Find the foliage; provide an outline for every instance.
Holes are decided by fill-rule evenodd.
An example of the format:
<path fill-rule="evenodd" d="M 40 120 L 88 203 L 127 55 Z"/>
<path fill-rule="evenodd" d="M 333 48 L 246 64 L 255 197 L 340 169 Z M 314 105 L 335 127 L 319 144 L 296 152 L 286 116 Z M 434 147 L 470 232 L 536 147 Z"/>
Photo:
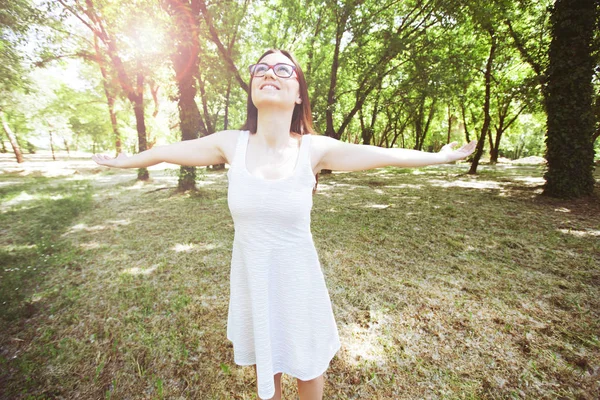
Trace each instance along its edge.
<path fill-rule="evenodd" d="M 16 0 L 9 2 L 2 2 L 0 5 L 0 106 L 3 106 L 2 101 L 6 94 L 25 85 L 26 81 L 24 72 L 26 68 L 23 64 L 23 54 L 19 50 L 18 46 L 24 42 L 29 30 L 29 25 L 36 20 L 36 12 L 29 0 Z"/>
<path fill-rule="evenodd" d="M 40 66 L 57 65 L 57 60 L 74 57 L 84 60 L 93 71 L 86 78 L 97 83 L 86 88 L 92 97 L 107 90 L 115 95 L 116 123 L 125 151 L 137 150 L 139 132 L 133 106 L 126 101 L 134 93 L 143 93 L 146 134 L 149 145 L 181 140 L 181 132 L 177 104 L 179 94 L 172 63 L 178 43 L 182 44 L 182 28 L 165 5 L 189 4 L 193 13 L 186 15 L 198 22 L 198 67 L 193 80 L 196 101 L 203 127 L 200 132 L 236 128 L 244 123 L 248 68 L 267 47 L 285 48 L 294 52 L 306 72 L 316 131 L 350 142 L 413 148 L 435 151 L 447 142 L 478 139 L 484 124 L 485 85 L 484 74 L 490 43 L 488 29 L 493 28 L 497 42 L 496 57 L 492 65 L 489 110 L 489 139 L 482 142 L 489 153 L 544 155 L 538 144 L 545 127 L 524 133 L 529 124 L 517 124 L 521 114 L 537 120 L 544 107 L 550 37 L 549 20 L 551 0 L 486 2 L 434 0 L 386 1 L 363 0 L 359 1 L 271 0 L 263 2 L 244 0 L 209 1 L 192 0 L 184 1 L 149 0 L 127 3 L 111 0 L 91 3 L 63 0 L 43 2 L 44 28 L 39 30 L 36 40 L 44 43 Z M 115 132 L 100 127 L 104 122 L 93 128 L 79 117 L 80 141 L 86 147 L 114 148 Z M 103 30 L 112 38 L 116 51 L 111 57 L 103 40 L 99 41 L 100 51 L 95 47 L 92 31 L 101 39 Z M 99 106 L 90 115 L 110 122 L 108 110 L 103 117 Z M 122 60 L 124 76 L 113 63 L 115 55 Z M 135 77 L 141 73 L 144 83 L 132 92 L 126 90 L 136 88 Z M 40 124 L 33 124 L 26 129 L 43 135 Z M 64 119 L 69 121 L 74 110 L 64 107 Z M 106 78 L 101 80 L 99 70 L 100 65 L 106 66 Z M 89 4 L 93 4 L 98 19 L 92 20 Z M 515 143 L 526 146 L 522 151 L 516 151 Z M 27 38 L 21 30 L 14 37 Z"/>

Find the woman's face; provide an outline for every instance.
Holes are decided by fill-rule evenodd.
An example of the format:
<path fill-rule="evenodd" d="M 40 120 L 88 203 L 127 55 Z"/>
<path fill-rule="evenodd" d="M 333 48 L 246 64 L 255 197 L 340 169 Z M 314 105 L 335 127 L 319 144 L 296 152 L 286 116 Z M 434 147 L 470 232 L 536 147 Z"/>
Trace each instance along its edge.
<path fill-rule="evenodd" d="M 301 100 L 299 92 L 299 84 L 295 71 L 290 78 L 284 78 L 277 76 L 271 68 L 261 77 L 253 77 L 251 90 L 252 92 L 252 101 L 259 111 L 262 107 L 289 109 L 293 109 L 296 104 L 300 104 Z M 261 59 L 258 63 L 264 63 L 270 65 L 274 65 L 278 63 L 282 63 L 294 65 L 291 60 L 281 53 L 277 52 L 269 54 Z"/>

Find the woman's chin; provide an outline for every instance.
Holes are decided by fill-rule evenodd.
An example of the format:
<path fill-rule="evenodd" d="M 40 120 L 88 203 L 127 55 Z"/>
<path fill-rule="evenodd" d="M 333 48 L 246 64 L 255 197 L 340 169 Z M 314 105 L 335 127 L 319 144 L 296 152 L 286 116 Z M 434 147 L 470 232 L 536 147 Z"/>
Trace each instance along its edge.
<path fill-rule="evenodd" d="M 253 102 L 256 108 L 260 110 L 263 109 L 275 109 L 280 110 L 293 109 L 296 102 L 290 101 L 285 101 L 280 98 L 276 96 L 272 96 L 266 95 L 268 96 L 261 96 L 255 99 L 253 97 Z"/>

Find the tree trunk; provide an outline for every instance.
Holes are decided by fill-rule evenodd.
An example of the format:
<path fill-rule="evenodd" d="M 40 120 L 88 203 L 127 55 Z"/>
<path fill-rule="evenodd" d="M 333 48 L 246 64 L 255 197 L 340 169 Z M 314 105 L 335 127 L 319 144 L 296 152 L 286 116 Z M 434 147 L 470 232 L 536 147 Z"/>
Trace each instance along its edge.
<path fill-rule="evenodd" d="M 422 150 L 424 143 L 426 137 L 432 120 L 435 113 L 435 102 L 433 99 L 429 109 L 425 117 L 425 104 L 427 99 L 424 95 L 421 100 L 417 114 L 415 118 L 415 133 L 416 139 L 414 149 L 417 150 Z"/>
<path fill-rule="evenodd" d="M 67 138 L 62 137 L 64 138 L 62 138 L 65 146 L 65 148 L 67 152 L 68 158 L 70 158 L 70 151 L 68 143 L 69 142 L 65 139 Z"/>
<path fill-rule="evenodd" d="M 8 152 L 8 150 L 7 149 L 4 141 L 3 138 L 2 139 L 0 135 L 0 145 L 1 147 L 0 152 L 4 153 L 3 154 Z"/>
<path fill-rule="evenodd" d="M 223 124 L 224 122 L 224 126 L 223 130 L 228 130 L 229 122 L 229 107 L 230 103 L 231 85 L 231 78 L 228 83 L 225 100 L 225 104 L 224 119 Z"/>
<path fill-rule="evenodd" d="M 506 121 L 512 100 L 512 98 L 505 103 L 505 105 L 500 108 L 500 112 L 498 116 L 499 122 L 498 126 L 496 126 L 496 136 L 494 141 L 491 147 L 490 154 L 490 163 L 494 164 L 497 163 L 499 155 L 499 148 L 501 140 L 503 134 L 516 120 L 526 107 L 524 104 L 508 122 Z"/>
<path fill-rule="evenodd" d="M 102 77 L 102 81 L 105 94 L 107 101 L 110 119 L 114 135 L 116 155 L 118 156 L 121 152 L 121 136 L 118 127 L 116 115 L 114 109 L 115 101 L 115 97 L 113 93 L 109 84 L 109 77 L 105 67 L 103 63 L 102 54 L 98 42 L 98 37 L 94 34 L 94 44 L 97 57 Z"/>
<path fill-rule="evenodd" d="M 470 135 L 468 129 L 466 118 L 466 113 L 465 106 L 463 102 L 461 102 L 461 111 L 463 119 L 463 125 L 465 136 L 466 141 L 468 144 L 471 140 L 470 139 Z"/>
<path fill-rule="evenodd" d="M 199 44 L 198 39 L 200 22 L 199 18 L 200 6 L 197 1 L 185 2 L 170 0 L 164 2 L 169 6 L 168 10 L 178 28 L 175 39 L 176 43 L 175 50 L 171 55 L 172 65 L 175 72 L 179 94 L 178 105 L 182 141 L 196 139 L 200 134 L 205 137 L 208 133 L 206 126 L 202 120 L 198 106 L 195 100 L 197 92 L 196 85 L 199 61 Z M 180 170 L 177 191 L 195 190 L 196 172 L 196 167 L 182 166 Z"/>
<path fill-rule="evenodd" d="M 484 120 L 483 124 L 477 145 L 475 154 L 468 174 L 475 174 L 481 157 L 482 156 L 486 138 L 491 122 L 490 108 L 491 86 L 491 80 L 493 61 L 497 44 L 494 29 L 489 29 L 488 33 L 490 34 L 491 42 L 490 51 L 486 65 L 485 76 L 485 98 L 483 112 L 484 110 Z"/>
<path fill-rule="evenodd" d="M 496 136 L 495 141 L 490 150 L 490 164 L 495 164 L 498 162 L 499 152 L 499 144 L 502 133 L 503 132 L 501 132 L 497 130 L 496 132 Z"/>
<path fill-rule="evenodd" d="M 448 105 L 448 124 L 447 139 L 446 144 L 449 144 L 451 139 L 452 124 L 453 122 L 454 117 L 452 114 L 452 110 L 450 105 Z"/>
<path fill-rule="evenodd" d="M 146 129 L 144 115 L 143 81 L 143 75 L 139 72 L 137 78 L 138 92 L 133 101 L 134 105 L 134 111 L 136 122 L 136 126 L 138 138 L 138 153 L 147 150 L 147 146 Z M 149 179 L 149 174 L 147 168 L 138 168 L 138 180 L 145 181 Z"/>
<path fill-rule="evenodd" d="M 182 141 L 196 139 L 199 132 L 206 130 L 200 128 L 201 122 L 200 112 L 195 101 L 196 89 L 194 85 L 194 80 L 193 73 L 182 75 L 178 81 L 179 97 L 178 105 L 180 120 L 180 125 L 182 136 Z M 196 168 L 188 166 L 181 166 L 178 183 L 178 191 L 195 190 Z M 198 54 L 194 55 L 197 59 Z"/>
<path fill-rule="evenodd" d="M 592 81 L 594 64 L 592 42 L 597 9 L 596 0 L 557 0 L 551 13 L 551 30 L 552 38 L 550 43 L 546 105 L 547 116 L 546 157 L 548 161 L 543 194 L 554 197 L 565 198 L 576 198 L 592 194 L 595 182 L 593 174 L 594 166 L 594 151 L 592 139 L 594 132 L 594 120 L 592 103 L 593 93 Z"/>
<path fill-rule="evenodd" d="M 415 143 L 414 150 L 421 150 L 423 145 L 421 138 L 422 138 L 423 134 L 423 125 L 424 103 L 424 98 L 420 105 L 416 116 L 415 123 Z"/>
<path fill-rule="evenodd" d="M 52 157 L 54 161 L 56 161 L 54 145 L 53 140 L 52 130 L 49 130 L 50 145 Z"/>
<path fill-rule="evenodd" d="M 18 143 L 15 135 L 10 128 L 6 119 L 4 112 L 0 109 L 0 119 L 2 123 L 5 132 L 13 149 L 13 151 L 16 157 L 17 163 L 21 163 L 24 161 L 20 147 Z"/>

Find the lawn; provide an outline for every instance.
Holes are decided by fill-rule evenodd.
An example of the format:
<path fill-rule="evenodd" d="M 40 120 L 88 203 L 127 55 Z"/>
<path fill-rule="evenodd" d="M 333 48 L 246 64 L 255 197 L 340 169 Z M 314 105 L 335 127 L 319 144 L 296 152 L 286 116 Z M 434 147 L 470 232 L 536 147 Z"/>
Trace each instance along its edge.
<path fill-rule="evenodd" d="M 321 175 L 312 213 L 313 232 L 343 345 L 326 374 L 325 399 L 598 399 L 600 395 L 600 197 L 574 201 L 560 201 L 540 196 L 543 168 L 535 166 L 481 166 L 479 176 L 465 175 L 467 164 L 413 169 L 388 168 L 357 173 Z M 135 182 L 135 172 L 97 168 L 84 158 L 56 162 L 41 160 L 20 166 L 4 162 L 0 176 L 0 399 L 256 399 L 256 383 L 253 368 L 234 365 L 232 347 L 226 338 L 230 262 L 233 225 L 227 206 L 227 179 L 224 171 L 203 171 L 196 193 L 176 194 L 176 170 L 152 167 L 152 182 Z M 295 380 L 284 375 L 284 399 L 297 398 Z"/>

